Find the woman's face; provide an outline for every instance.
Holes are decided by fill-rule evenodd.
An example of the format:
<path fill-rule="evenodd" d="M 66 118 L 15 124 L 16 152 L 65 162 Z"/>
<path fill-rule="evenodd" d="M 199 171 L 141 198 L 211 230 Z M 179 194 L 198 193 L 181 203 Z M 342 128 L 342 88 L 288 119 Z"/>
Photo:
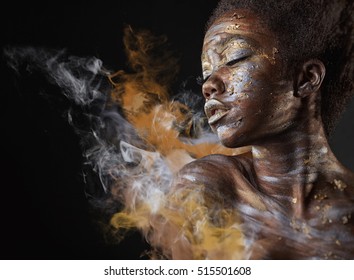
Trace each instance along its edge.
<path fill-rule="evenodd" d="M 284 131 L 292 125 L 300 104 L 298 99 L 293 94 L 293 82 L 284 78 L 276 38 L 258 18 L 254 14 L 244 10 L 236 10 L 219 17 L 208 30 L 204 39 L 202 54 L 202 65 L 204 82 L 203 87 L 203 94 L 206 99 L 205 112 L 212 130 L 217 134 L 223 144 L 228 147 L 236 147 L 257 144 Z"/>

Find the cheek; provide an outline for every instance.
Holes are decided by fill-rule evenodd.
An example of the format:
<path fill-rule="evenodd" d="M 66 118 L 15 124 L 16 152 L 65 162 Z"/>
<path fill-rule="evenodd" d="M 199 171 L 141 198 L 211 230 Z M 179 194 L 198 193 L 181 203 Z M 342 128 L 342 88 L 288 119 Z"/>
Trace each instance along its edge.
<path fill-rule="evenodd" d="M 294 123 L 298 110 L 299 105 L 297 100 L 293 96 L 293 91 L 288 92 L 282 92 L 277 95 L 272 93 L 268 94 L 263 94 L 252 100 L 253 102 L 240 103 L 240 108 L 242 108 L 244 119 L 244 128 L 248 131 L 254 131 L 257 135 L 279 133 Z"/>
<path fill-rule="evenodd" d="M 250 75 L 248 69 L 242 68 L 241 69 L 233 70 L 230 75 L 228 81 L 227 91 L 230 92 L 237 93 L 235 94 L 242 92 L 246 81 L 250 80 Z"/>
<path fill-rule="evenodd" d="M 299 111 L 301 104 L 301 100 L 293 96 L 293 91 L 288 92 L 284 92 L 282 95 L 276 96 L 273 98 L 270 112 L 272 121 L 272 126 L 279 129 L 284 129 L 294 122 Z"/>
<path fill-rule="evenodd" d="M 292 103 L 292 93 L 288 94 L 291 89 L 287 87 L 283 87 L 282 82 L 272 77 L 272 69 L 265 67 L 258 66 L 254 64 L 249 64 L 246 68 L 241 68 L 234 72 L 232 82 L 229 86 L 233 89 L 234 96 L 230 97 L 229 101 L 232 101 L 245 115 L 252 116 L 256 119 L 259 117 L 269 119 L 275 118 L 277 115 L 281 115 L 283 110 L 287 110 L 290 101 Z M 265 70 L 269 70 L 269 72 L 265 72 Z"/>
<path fill-rule="evenodd" d="M 242 119 L 242 125 L 243 129 L 255 128 L 259 125 L 264 126 L 267 119 L 270 119 L 271 114 L 269 109 L 270 105 L 266 98 L 257 98 L 253 96 L 246 99 L 240 100 L 238 108 L 238 114 Z"/>
<path fill-rule="evenodd" d="M 260 88 L 264 87 L 264 85 L 268 79 L 263 73 L 260 73 L 259 68 L 256 63 L 251 63 L 251 62 L 231 70 L 229 74 L 228 79 L 226 79 L 226 88 L 228 93 L 239 94 L 239 95 L 252 93 Z"/>
<path fill-rule="evenodd" d="M 244 92 L 240 94 L 233 102 L 235 106 L 232 110 L 232 115 L 230 115 L 234 120 L 242 118 L 242 126 L 237 127 L 240 133 L 255 133 L 259 130 L 270 129 L 274 120 L 281 122 L 283 122 L 283 118 L 284 106 L 279 105 L 276 97 L 271 93 L 264 92 L 261 88 L 256 87 L 255 86 L 251 92 Z M 223 135 L 227 136 L 227 132 L 223 131 Z M 234 127 L 227 127 L 230 128 L 236 128 Z M 276 126 L 278 125 L 274 123 Z"/>

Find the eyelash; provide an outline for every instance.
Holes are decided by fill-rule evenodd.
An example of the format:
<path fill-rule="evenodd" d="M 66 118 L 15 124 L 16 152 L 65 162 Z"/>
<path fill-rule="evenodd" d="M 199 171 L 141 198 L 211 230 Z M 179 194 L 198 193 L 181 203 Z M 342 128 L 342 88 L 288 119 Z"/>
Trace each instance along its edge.
<path fill-rule="evenodd" d="M 246 59 L 250 57 L 248 56 L 244 56 L 236 59 L 233 59 L 225 64 L 227 66 L 232 66 L 236 64 L 241 61 L 245 60 Z"/>
<path fill-rule="evenodd" d="M 236 59 L 234 59 L 230 61 L 225 64 L 227 66 L 232 66 L 244 60 L 245 60 L 251 56 L 244 56 Z M 201 76 L 197 77 L 197 84 L 202 85 L 209 79 L 210 75 L 207 76 L 207 77 L 203 79 Z"/>

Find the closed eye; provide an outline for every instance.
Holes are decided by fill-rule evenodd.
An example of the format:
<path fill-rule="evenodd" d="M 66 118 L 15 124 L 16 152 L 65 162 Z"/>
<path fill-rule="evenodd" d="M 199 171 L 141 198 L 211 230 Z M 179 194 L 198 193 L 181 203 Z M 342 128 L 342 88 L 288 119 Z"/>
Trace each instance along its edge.
<path fill-rule="evenodd" d="M 238 63 L 249 58 L 252 55 L 248 55 L 244 56 L 234 59 L 231 60 L 224 65 L 228 66 L 233 66 Z M 209 78 L 212 75 L 208 75 L 204 78 L 200 77 L 197 78 L 197 82 L 199 85 L 203 85 Z"/>
<path fill-rule="evenodd" d="M 251 56 L 244 56 L 239 58 L 233 59 L 225 64 L 227 65 L 225 66 L 232 66 L 250 57 Z"/>

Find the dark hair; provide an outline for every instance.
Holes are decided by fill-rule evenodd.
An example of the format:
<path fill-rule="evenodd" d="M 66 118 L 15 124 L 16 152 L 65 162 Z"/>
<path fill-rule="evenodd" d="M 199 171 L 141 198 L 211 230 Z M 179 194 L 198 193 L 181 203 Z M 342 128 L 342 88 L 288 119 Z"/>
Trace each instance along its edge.
<path fill-rule="evenodd" d="M 321 112 L 325 130 L 328 135 L 331 133 L 337 120 L 353 94 L 354 75 L 353 58 L 353 41 L 354 37 L 353 28 L 354 0 L 220 0 L 207 23 L 206 28 L 207 30 L 217 18 L 233 9 L 247 9 L 256 13 L 277 36 L 280 47 L 280 54 L 285 62 L 285 69 L 293 75 L 297 67 L 307 60 L 313 58 L 320 59 L 326 67 L 326 76 L 323 83 L 321 93 Z"/>

